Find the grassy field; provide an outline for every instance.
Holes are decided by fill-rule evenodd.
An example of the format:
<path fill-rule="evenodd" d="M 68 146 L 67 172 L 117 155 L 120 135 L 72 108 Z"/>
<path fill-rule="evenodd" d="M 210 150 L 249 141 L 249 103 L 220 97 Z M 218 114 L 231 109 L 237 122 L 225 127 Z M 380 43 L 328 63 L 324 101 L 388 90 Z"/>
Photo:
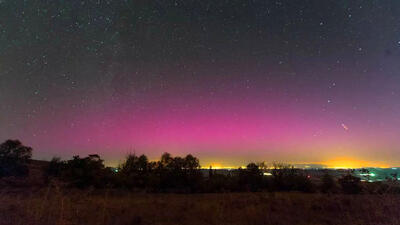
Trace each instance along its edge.
<path fill-rule="evenodd" d="M 47 189 L 33 192 L 24 191 L 2 192 L 0 196 L 0 225 L 70 225 L 74 224 L 85 225 L 97 225 L 170 224 L 186 224 L 190 225 L 211 224 L 221 225 L 228 224 L 246 224 L 250 225 L 265 224 L 277 225 L 328 224 L 358 224 L 367 225 L 400 224 L 400 195 L 336 195 L 289 193 L 237 193 L 215 194 L 142 194 L 125 192 L 113 193 L 109 192 L 95 193 L 88 191 L 71 191 L 67 193 L 60 190 L 51 190 Z"/>

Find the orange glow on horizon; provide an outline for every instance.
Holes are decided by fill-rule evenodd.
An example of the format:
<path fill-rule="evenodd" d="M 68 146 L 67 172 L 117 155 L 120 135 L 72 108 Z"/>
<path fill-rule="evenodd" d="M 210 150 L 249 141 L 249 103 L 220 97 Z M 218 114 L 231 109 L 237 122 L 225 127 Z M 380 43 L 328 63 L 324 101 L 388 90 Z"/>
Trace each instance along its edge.
<path fill-rule="evenodd" d="M 225 166 L 220 163 L 212 163 L 208 166 L 203 166 L 200 168 L 205 169 L 209 169 L 211 166 L 211 169 L 236 169 L 240 167 L 244 168 L 247 166 Z"/>
<path fill-rule="evenodd" d="M 364 168 L 368 167 L 387 168 L 392 167 L 392 166 L 386 163 L 377 161 L 371 161 L 356 159 L 348 157 L 337 157 L 339 158 L 334 158 L 326 161 L 314 162 L 304 162 L 300 163 L 296 162 L 288 163 L 286 164 L 295 166 L 300 164 L 304 165 L 308 164 L 312 165 L 315 164 L 319 164 L 323 167 L 321 168 L 342 169 Z M 208 165 L 210 166 L 202 166 L 203 169 L 208 169 L 211 165 L 212 169 L 236 169 L 240 167 L 245 168 L 247 167 L 245 166 L 229 166 L 225 164 L 217 163 L 212 163 Z M 268 167 L 272 169 L 272 163 L 267 163 Z"/>
<path fill-rule="evenodd" d="M 341 158 L 337 158 L 323 162 L 320 163 L 325 165 L 329 168 L 342 169 L 358 168 L 369 167 L 375 167 L 386 168 L 390 167 L 389 165 L 381 162 L 368 161 L 353 159 L 345 157 L 339 157 Z"/>

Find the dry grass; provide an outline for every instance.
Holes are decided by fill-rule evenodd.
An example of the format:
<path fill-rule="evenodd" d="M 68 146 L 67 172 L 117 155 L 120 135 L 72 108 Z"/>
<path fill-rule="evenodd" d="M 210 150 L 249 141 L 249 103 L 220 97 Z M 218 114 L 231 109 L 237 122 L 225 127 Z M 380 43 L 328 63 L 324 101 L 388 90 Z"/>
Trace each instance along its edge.
<path fill-rule="evenodd" d="M 4 192 L 0 193 L 0 225 L 70 225 L 74 224 L 85 225 L 100 225 L 169 224 L 173 225 L 180 224 L 200 225 L 207 224 L 223 225 L 228 224 L 244 224 L 248 225 L 269 224 L 273 225 L 332 224 L 372 225 L 395 224 L 400 224 L 400 195 L 335 195 L 288 193 L 237 193 L 215 194 L 194 194 L 190 195 L 176 194 L 143 194 L 124 192 L 113 192 L 93 193 L 89 191 L 71 191 L 65 192 L 59 189 L 48 189 L 36 191 L 28 191 Z"/>

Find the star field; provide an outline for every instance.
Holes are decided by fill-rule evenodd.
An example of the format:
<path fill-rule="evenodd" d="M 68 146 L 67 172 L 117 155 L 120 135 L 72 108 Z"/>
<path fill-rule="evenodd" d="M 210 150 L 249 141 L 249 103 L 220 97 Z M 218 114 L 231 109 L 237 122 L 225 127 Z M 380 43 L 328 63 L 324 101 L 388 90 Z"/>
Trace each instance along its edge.
<path fill-rule="evenodd" d="M 103 0 L 81 1 L 22 1 L 0 0 L 0 139 L 17 138 L 34 148 L 36 158 L 48 159 L 55 155 L 66 157 L 76 154 L 99 153 L 111 164 L 133 149 L 154 158 L 166 151 L 176 154 L 193 153 L 206 165 L 216 162 L 235 167 L 251 160 L 274 160 L 303 163 L 322 163 L 342 156 L 366 161 L 373 165 L 397 165 L 400 161 L 395 157 L 400 147 L 400 63 L 400 2 L 393 0 L 377 1 L 317 0 L 263 1 L 259 0 L 203 1 L 111 1 Z"/>

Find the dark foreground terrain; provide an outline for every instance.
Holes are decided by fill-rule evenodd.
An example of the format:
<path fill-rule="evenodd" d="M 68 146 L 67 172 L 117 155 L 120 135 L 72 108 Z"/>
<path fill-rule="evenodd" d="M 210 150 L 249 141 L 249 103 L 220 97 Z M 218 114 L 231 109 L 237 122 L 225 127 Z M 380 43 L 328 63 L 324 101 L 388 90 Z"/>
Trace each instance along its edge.
<path fill-rule="evenodd" d="M 3 191 L 0 195 L 0 225 L 71 225 L 75 224 L 84 225 L 98 225 L 169 224 L 173 225 L 180 224 L 194 225 L 199 224 L 246 224 L 250 225 L 265 224 L 277 225 L 308 224 L 338 224 L 367 225 L 400 224 L 400 195 L 361 195 L 286 193 L 241 193 L 197 194 L 143 194 L 128 192 L 110 192 L 96 193 L 89 191 L 72 191 L 64 192 L 58 189 L 44 189 L 36 192 L 16 191 Z"/>

